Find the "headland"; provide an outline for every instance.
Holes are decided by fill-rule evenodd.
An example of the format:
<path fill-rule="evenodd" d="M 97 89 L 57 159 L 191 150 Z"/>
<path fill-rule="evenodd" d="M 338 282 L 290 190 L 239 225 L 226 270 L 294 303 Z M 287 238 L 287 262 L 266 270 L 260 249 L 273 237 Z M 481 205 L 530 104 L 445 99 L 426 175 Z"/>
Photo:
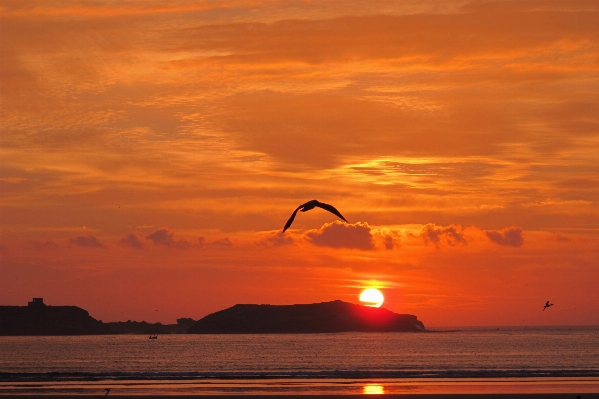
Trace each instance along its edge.
<path fill-rule="evenodd" d="M 386 309 L 353 304 L 338 300 L 312 304 L 276 305 L 240 304 L 208 315 L 197 321 L 190 318 L 177 318 L 177 324 L 168 324 L 140 322 L 133 321 L 104 323 L 90 316 L 87 311 L 76 306 L 49 306 L 44 303 L 42 298 L 35 298 L 25 306 L 0 306 L 0 335 L 93 335 L 116 334 L 171 334 L 175 333 L 206 334 L 257 334 L 367 332 L 417 332 L 425 330 L 424 324 L 413 315 L 395 313 Z"/>
<path fill-rule="evenodd" d="M 284 305 L 268 305 L 240 304 L 204 317 L 189 328 L 188 333 L 195 334 L 249 334 L 258 333 L 262 334 L 283 333 L 328 333 L 351 332 L 419 332 L 425 329 L 423 324 L 416 316 L 407 314 L 398 314 L 383 308 L 368 307 L 335 300 L 335 301 L 310 304 Z"/>

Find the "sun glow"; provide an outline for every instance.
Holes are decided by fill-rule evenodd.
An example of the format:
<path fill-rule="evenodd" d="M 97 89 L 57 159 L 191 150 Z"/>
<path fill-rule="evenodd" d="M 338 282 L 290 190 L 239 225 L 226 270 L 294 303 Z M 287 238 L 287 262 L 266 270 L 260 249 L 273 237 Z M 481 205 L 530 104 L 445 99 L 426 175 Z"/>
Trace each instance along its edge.
<path fill-rule="evenodd" d="M 374 288 L 364 289 L 360 295 L 359 300 L 364 303 L 365 306 L 376 307 L 380 307 L 384 301 L 384 297 L 382 293 L 377 289 Z"/>
<path fill-rule="evenodd" d="M 384 388 L 382 385 L 374 384 L 366 384 L 363 388 L 363 394 L 384 394 Z"/>

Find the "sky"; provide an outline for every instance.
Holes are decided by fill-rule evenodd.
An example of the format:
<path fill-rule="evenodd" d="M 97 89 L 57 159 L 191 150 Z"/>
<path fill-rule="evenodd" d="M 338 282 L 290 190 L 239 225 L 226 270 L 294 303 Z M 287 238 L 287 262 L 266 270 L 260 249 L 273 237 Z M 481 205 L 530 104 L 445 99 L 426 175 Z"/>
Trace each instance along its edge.
<path fill-rule="evenodd" d="M 131 320 L 170 323 L 181 317 L 199 318 L 238 303 L 287 304 L 342 300 L 356 304 L 363 288 L 378 288 L 384 293 L 386 309 L 416 315 L 427 326 L 493 325 L 599 325 L 599 2 L 579 0 L 419 1 L 288 0 L 63 1 L 3 1 L 0 8 L 0 305 L 24 305 L 34 297 L 43 297 L 48 305 L 78 305 L 103 321 Z M 322 209 L 298 214 L 290 230 L 281 231 L 295 207 L 313 198 L 333 205 L 348 219 L 346 224 Z M 556 305 L 542 312 L 547 299 Z"/>

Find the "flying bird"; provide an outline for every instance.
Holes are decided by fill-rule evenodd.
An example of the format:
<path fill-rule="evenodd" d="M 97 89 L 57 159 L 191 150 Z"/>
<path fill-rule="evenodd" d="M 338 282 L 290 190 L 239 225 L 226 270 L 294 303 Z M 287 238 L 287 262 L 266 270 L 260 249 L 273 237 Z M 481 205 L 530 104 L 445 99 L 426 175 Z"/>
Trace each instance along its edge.
<path fill-rule="evenodd" d="M 335 207 L 331 205 L 320 202 L 317 200 L 311 200 L 301 205 L 294 211 L 282 230 L 284 232 L 290 227 L 294 220 L 298 211 L 305 212 L 313 209 L 317 207 L 321 208 L 330 212 L 342 219 L 343 221 L 348 222 Z"/>
<path fill-rule="evenodd" d="M 548 301 L 547 301 L 543 308 L 543 311 L 547 308 L 554 305 L 555 304 L 553 304 Z"/>
<path fill-rule="evenodd" d="M 97 396 L 97 397 L 102 399 L 106 399 L 111 389 L 109 388 L 104 390 L 106 391 L 106 394 L 103 396 Z"/>

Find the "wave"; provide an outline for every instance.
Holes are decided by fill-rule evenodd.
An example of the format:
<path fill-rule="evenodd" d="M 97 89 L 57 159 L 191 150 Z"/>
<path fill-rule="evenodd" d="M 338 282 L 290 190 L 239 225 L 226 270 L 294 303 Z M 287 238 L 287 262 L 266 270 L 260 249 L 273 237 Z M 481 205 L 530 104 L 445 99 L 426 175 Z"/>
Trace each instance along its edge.
<path fill-rule="evenodd" d="M 582 369 L 504 370 L 494 370 L 443 370 L 377 371 L 345 370 L 323 371 L 315 371 L 227 372 L 86 372 L 11 373 L 0 372 L 0 382 L 91 381 L 109 380 L 126 381 L 130 380 L 145 381 L 167 380 L 171 381 L 208 380 L 237 380 L 288 379 L 365 379 L 378 378 L 401 379 L 429 378 L 433 379 L 446 378 L 454 379 L 471 378 L 489 378 L 564 377 L 599 377 L 599 369 Z"/>

